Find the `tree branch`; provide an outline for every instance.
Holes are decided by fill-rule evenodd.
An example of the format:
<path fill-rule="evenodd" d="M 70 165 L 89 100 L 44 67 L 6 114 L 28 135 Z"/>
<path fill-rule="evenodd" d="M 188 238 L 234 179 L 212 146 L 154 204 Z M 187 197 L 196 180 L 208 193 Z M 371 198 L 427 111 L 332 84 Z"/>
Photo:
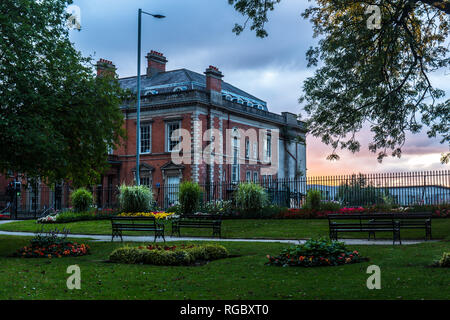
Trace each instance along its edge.
<path fill-rule="evenodd" d="M 446 0 L 437 1 L 435 0 L 417 0 L 417 2 L 421 2 L 429 5 L 440 10 L 441 11 L 445 12 L 446 14 L 450 14 L 450 1 Z"/>

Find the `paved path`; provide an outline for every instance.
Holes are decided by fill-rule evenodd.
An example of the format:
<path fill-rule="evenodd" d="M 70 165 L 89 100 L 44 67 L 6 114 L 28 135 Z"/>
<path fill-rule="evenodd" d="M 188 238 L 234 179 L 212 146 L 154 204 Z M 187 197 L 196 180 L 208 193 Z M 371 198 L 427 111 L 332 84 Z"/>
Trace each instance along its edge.
<path fill-rule="evenodd" d="M 299 240 L 273 239 L 237 239 L 223 238 L 191 237 L 176 237 L 166 236 L 166 241 L 213 241 L 236 242 L 244 242 L 281 243 L 290 243 L 294 244 L 303 243 L 307 240 L 303 239 Z M 392 245 L 392 240 L 370 240 L 370 241 L 363 239 L 338 239 L 348 245 Z M 111 236 L 107 235 L 93 235 L 71 234 L 70 233 L 69 238 L 79 238 L 90 239 L 94 241 L 111 241 Z M 154 238 L 153 236 L 123 236 L 123 241 L 134 242 L 153 242 Z M 27 232 L 18 232 L 0 231 L 0 235 L 17 236 L 33 236 L 35 233 Z M 416 244 L 424 242 L 423 240 L 402 240 L 402 245 L 407 245 Z M 0 224 L 8 223 L 13 221 L 0 221 Z M 121 240 L 115 237 L 114 242 Z M 163 240 L 158 239 L 158 243 Z"/>

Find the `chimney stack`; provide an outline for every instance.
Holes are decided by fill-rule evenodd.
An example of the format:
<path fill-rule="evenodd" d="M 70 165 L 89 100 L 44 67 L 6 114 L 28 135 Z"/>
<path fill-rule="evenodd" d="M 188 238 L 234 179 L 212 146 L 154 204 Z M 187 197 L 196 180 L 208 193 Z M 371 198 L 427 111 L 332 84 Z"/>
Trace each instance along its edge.
<path fill-rule="evenodd" d="M 215 91 L 221 93 L 222 89 L 222 80 L 223 74 L 219 70 L 218 68 L 211 65 L 206 70 L 204 73 L 206 76 L 206 87 L 207 91 Z"/>
<path fill-rule="evenodd" d="M 97 62 L 96 66 L 97 70 L 97 76 L 111 75 L 114 76 L 116 71 L 116 67 L 115 66 L 111 61 L 103 59 L 101 59 Z"/>
<path fill-rule="evenodd" d="M 150 77 L 158 73 L 167 71 L 166 70 L 166 64 L 168 61 L 164 55 L 161 53 L 153 50 L 148 53 L 146 57 L 148 62 L 147 71 L 147 76 Z"/>

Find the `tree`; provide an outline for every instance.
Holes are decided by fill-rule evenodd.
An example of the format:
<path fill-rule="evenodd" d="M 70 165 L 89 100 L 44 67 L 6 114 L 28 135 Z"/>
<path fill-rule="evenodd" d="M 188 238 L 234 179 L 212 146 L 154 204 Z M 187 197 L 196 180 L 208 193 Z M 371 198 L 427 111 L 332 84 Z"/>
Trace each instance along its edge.
<path fill-rule="evenodd" d="M 418 133 L 425 124 L 429 129 L 427 133 L 429 137 L 441 136 L 440 142 L 450 144 L 450 100 L 443 101 L 445 93 L 432 85 L 429 74 L 437 70 L 443 70 L 449 66 L 448 48 L 445 43 L 449 33 L 450 13 L 450 0 L 380 0 L 376 1 L 332 0 L 316 0 L 314 4 L 301 15 L 312 22 L 315 36 L 320 38 L 317 47 L 311 47 L 306 53 L 308 67 L 320 65 L 315 74 L 304 82 L 304 92 L 299 100 L 308 115 L 307 121 L 309 132 L 334 148 L 328 159 L 340 159 L 335 150 L 339 148 L 358 152 L 361 147 L 356 135 L 367 122 L 374 135 L 369 147 L 372 152 L 377 153 L 379 162 L 389 153 L 400 158 L 407 132 Z M 229 0 L 236 10 L 248 17 L 244 25 L 236 25 L 233 30 L 238 34 L 243 31 L 248 21 L 252 20 L 251 28 L 260 37 L 268 36 L 263 26 L 268 20 L 268 14 L 280 0 Z M 444 154 L 440 161 L 447 162 L 450 154 Z"/>
<path fill-rule="evenodd" d="M 21 173 L 30 178 L 40 178 L 50 183 L 68 179 L 78 186 L 94 183 L 107 165 L 107 149 L 118 144 L 124 136 L 122 111 L 118 108 L 125 95 L 114 76 L 96 77 L 93 72 L 91 58 L 82 57 L 81 53 L 75 50 L 69 38 L 66 22 L 68 15 L 65 10 L 72 0 L 23 0 L 19 1 L 4 0 L 0 5 L 0 172 L 12 171 Z"/>

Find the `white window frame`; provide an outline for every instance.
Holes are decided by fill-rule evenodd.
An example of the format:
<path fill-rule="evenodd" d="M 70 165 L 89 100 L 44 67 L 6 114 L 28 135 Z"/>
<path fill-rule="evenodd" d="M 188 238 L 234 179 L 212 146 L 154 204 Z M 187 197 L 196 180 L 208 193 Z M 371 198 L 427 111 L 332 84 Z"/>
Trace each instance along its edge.
<path fill-rule="evenodd" d="M 178 129 L 181 129 L 181 121 L 179 120 L 175 120 L 177 121 L 167 121 L 165 124 L 165 138 L 166 136 L 165 142 L 165 146 L 166 152 L 180 151 L 180 149 L 172 149 L 170 148 L 171 142 L 177 142 L 171 140 L 171 136 L 169 134 L 171 124 L 172 125 L 176 124 L 178 125 Z M 180 134 L 179 139 L 177 145 L 179 145 L 181 141 L 181 136 Z"/>
<path fill-rule="evenodd" d="M 247 161 L 250 157 L 250 139 L 247 137 L 246 136 L 245 143 L 245 158 Z"/>
<path fill-rule="evenodd" d="M 240 154 L 239 145 L 239 138 L 237 137 L 233 137 L 232 148 L 233 155 L 232 153 L 233 159 L 232 170 L 231 174 L 232 182 L 239 182 L 240 180 L 240 171 L 239 158 Z"/>
<path fill-rule="evenodd" d="M 152 180 L 150 176 L 145 176 L 141 177 L 140 175 L 140 185 L 143 185 L 149 187 L 151 190 L 152 186 Z"/>
<path fill-rule="evenodd" d="M 272 158 L 272 137 L 270 132 L 268 132 L 265 137 L 264 156 L 265 162 L 271 162 Z"/>
<path fill-rule="evenodd" d="M 149 154 L 151 153 L 152 145 L 152 124 L 150 123 L 142 123 L 140 126 L 140 154 Z M 141 130 L 145 127 L 148 127 L 148 136 L 149 134 L 148 141 L 149 147 L 148 151 L 143 152 L 143 140 L 144 142 L 143 135 L 143 130 Z M 146 138 L 145 140 L 147 140 Z"/>
<path fill-rule="evenodd" d="M 254 183 L 258 182 L 258 179 L 259 175 L 257 171 L 254 171 L 253 174 L 253 182 L 256 182 Z"/>

